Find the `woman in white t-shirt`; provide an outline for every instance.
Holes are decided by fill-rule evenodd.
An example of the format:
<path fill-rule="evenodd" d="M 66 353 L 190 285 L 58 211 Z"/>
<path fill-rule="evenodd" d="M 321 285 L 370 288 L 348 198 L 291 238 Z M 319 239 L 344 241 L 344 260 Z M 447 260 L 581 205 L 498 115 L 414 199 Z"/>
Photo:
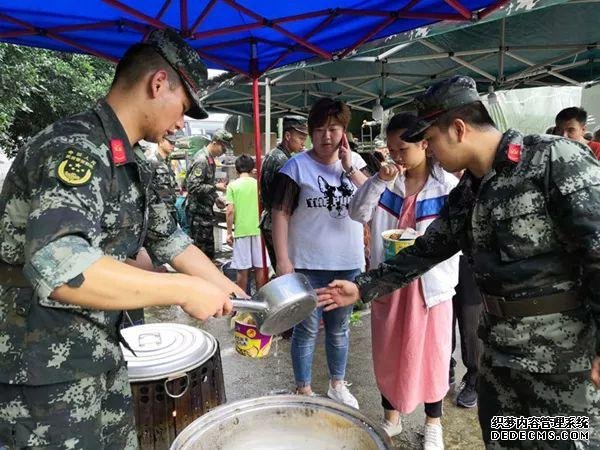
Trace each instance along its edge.
<path fill-rule="evenodd" d="M 323 287 L 336 278 L 353 280 L 364 266 L 363 227 L 348 216 L 348 205 L 355 191 L 368 178 L 360 171 L 367 165 L 359 155 L 350 151 L 345 132 L 350 119 L 350 110 L 344 103 L 327 98 L 323 98 L 313 105 L 308 118 L 308 127 L 314 147 L 308 151 L 294 156 L 282 168 L 275 178 L 275 197 L 272 203 L 273 239 L 277 260 L 276 274 L 281 275 L 296 271 L 306 275 L 314 288 Z M 330 380 L 327 396 L 358 409 L 358 403 L 355 397 L 350 393 L 344 380 L 348 354 L 349 318 L 353 307 L 323 313 L 322 308 L 316 308 L 310 316 L 294 328 L 291 346 L 291 353 L 297 393 L 312 396 L 311 371 L 316 339 L 322 317 L 326 335 L 325 343 Z"/>

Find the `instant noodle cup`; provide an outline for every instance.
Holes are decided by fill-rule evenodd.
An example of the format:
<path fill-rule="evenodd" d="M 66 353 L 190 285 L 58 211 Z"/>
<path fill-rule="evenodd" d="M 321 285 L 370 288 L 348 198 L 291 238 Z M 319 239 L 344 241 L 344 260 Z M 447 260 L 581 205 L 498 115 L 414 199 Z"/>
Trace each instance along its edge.
<path fill-rule="evenodd" d="M 398 229 L 390 229 L 382 232 L 384 255 L 384 259 L 388 259 L 393 257 L 401 250 L 406 247 L 413 245 L 416 237 L 415 234 L 410 232 L 412 230 Z M 405 234 L 405 238 L 401 237 Z M 407 235 L 411 237 L 406 238 Z"/>
<path fill-rule="evenodd" d="M 255 358 L 260 358 L 268 355 L 271 346 L 272 336 L 261 334 L 250 313 L 242 313 L 235 317 L 234 333 L 235 347 L 237 352 L 242 355 Z"/>

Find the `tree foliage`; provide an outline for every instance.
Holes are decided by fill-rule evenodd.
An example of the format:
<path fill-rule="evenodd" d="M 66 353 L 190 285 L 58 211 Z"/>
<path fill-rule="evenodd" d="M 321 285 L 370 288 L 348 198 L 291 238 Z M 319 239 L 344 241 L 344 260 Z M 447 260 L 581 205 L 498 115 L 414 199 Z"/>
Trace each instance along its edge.
<path fill-rule="evenodd" d="M 112 79 L 114 68 L 111 63 L 92 56 L 55 52 L 48 50 L 32 48 L 0 43 L 0 110 L 0 149 L 10 155 L 26 140 L 48 125 L 59 119 L 87 109 L 106 93 Z"/>

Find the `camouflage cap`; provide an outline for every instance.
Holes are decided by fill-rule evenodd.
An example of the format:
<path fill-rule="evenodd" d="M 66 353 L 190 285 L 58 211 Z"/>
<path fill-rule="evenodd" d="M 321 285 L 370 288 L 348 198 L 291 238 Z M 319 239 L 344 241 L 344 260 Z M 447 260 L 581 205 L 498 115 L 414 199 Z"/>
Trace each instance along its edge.
<path fill-rule="evenodd" d="M 226 150 L 231 150 L 233 149 L 232 142 L 233 138 L 232 134 L 225 130 L 218 130 L 213 134 L 212 139 L 213 141 L 217 141 L 223 145 L 224 146 Z"/>
<path fill-rule="evenodd" d="M 165 140 L 166 140 L 172 144 L 172 145 L 176 145 L 177 141 L 177 139 L 176 135 L 172 134 L 168 134 L 165 136 Z"/>
<path fill-rule="evenodd" d="M 283 132 L 290 130 L 295 130 L 304 134 L 308 134 L 307 120 L 305 117 L 297 115 L 287 115 L 283 117 Z"/>
<path fill-rule="evenodd" d="M 208 73 L 206 67 L 199 57 L 196 51 L 190 46 L 174 31 L 170 29 L 157 29 L 150 32 L 146 37 L 144 42 L 154 48 L 173 68 L 179 75 L 182 80 L 188 94 L 192 101 L 192 106 L 185 114 L 195 119 L 204 119 L 208 117 L 208 114 L 202 106 L 200 99 L 202 89 L 208 78 Z"/>
<path fill-rule="evenodd" d="M 467 76 L 454 76 L 454 77 L 438 82 L 430 86 L 424 93 L 419 95 L 414 98 L 414 104 L 417 110 L 417 122 L 403 134 L 402 139 L 409 142 L 417 141 L 422 139 L 422 133 L 435 123 L 440 116 L 449 111 L 480 100 L 475 81 L 471 78 Z"/>

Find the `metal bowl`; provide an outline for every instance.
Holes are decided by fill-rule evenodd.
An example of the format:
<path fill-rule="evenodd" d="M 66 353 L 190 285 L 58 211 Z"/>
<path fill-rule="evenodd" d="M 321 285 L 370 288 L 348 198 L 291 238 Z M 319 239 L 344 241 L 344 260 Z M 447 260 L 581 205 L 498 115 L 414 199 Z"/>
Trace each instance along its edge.
<path fill-rule="evenodd" d="M 390 439 L 380 427 L 362 414 L 358 410 L 325 398 L 290 395 L 280 395 L 244 400 L 220 406 L 199 418 L 181 432 L 171 446 L 171 450 L 238 450 L 242 449 L 263 450 L 381 450 L 393 448 Z"/>

